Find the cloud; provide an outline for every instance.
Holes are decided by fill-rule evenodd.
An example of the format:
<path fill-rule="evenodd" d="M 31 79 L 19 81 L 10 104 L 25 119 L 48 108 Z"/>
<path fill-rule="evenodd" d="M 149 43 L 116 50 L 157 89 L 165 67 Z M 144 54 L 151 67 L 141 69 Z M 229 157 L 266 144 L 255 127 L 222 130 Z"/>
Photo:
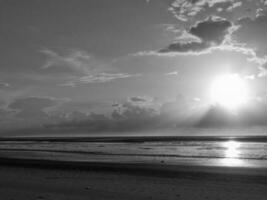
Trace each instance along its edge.
<path fill-rule="evenodd" d="M 145 51 L 136 53 L 134 56 L 168 56 L 172 57 L 177 56 L 190 56 L 194 55 L 197 56 L 205 54 L 210 54 L 216 51 L 225 52 L 231 52 L 241 54 L 246 57 L 248 64 L 251 63 L 255 69 L 251 75 L 255 77 L 262 77 L 267 75 L 267 48 L 264 43 L 267 32 L 267 18 L 265 12 L 261 11 L 255 18 L 246 17 L 240 18 L 234 23 L 220 17 L 210 17 L 202 21 L 200 21 L 193 26 L 190 27 L 186 34 L 198 38 L 198 41 L 194 39 L 190 41 L 189 37 L 185 40 L 182 35 L 174 42 L 165 48 L 158 51 Z"/>
<path fill-rule="evenodd" d="M 54 112 L 62 112 L 67 113 L 75 111 L 85 112 L 83 113 L 95 112 L 108 111 L 112 109 L 113 108 L 110 108 L 111 104 L 109 101 L 105 100 L 104 101 L 96 100 L 95 101 L 89 100 L 79 101 L 67 100 L 57 106 L 57 110 Z"/>
<path fill-rule="evenodd" d="M 85 51 L 79 50 L 72 50 L 68 53 L 64 55 L 61 55 L 54 51 L 49 49 L 45 49 L 40 51 L 42 53 L 47 57 L 46 63 L 42 66 L 42 69 L 47 71 L 50 70 L 54 73 L 55 72 L 70 72 L 74 73 L 75 72 L 79 74 L 89 74 L 97 72 L 102 69 L 106 67 L 105 64 L 96 59 L 94 56 Z"/>
<path fill-rule="evenodd" d="M 197 42 L 193 42 L 183 43 L 177 42 L 179 43 L 173 43 L 169 45 L 169 46 L 165 48 L 160 50 L 159 53 L 179 52 L 181 53 L 194 52 L 200 52 L 204 50 L 208 49 L 208 47 L 210 47 L 207 43 Z"/>
<path fill-rule="evenodd" d="M 114 104 L 113 107 L 115 107 L 115 112 L 123 113 L 125 110 L 133 108 L 138 108 L 143 109 L 141 108 L 148 109 L 152 109 L 156 111 L 159 108 L 161 104 L 158 102 L 156 98 L 154 98 L 147 96 L 136 96 L 128 98 L 126 102 Z"/>
<path fill-rule="evenodd" d="M 266 12 L 262 12 L 259 14 L 254 18 L 246 17 L 239 19 L 236 23 L 238 27 L 235 31 L 232 32 L 231 37 L 231 41 L 233 50 L 237 50 L 237 51 L 241 50 L 240 52 L 245 54 L 249 56 L 248 61 L 258 64 L 258 68 L 259 70 L 258 75 L 259 77 L 267 75 L 266 74 L 267 52 L 267 48 L 264 42 L 266 40 L 267 30 L 267 14 Z"/>
<path fill-rule="evenodd" d="M 194 126 L 202 116 L 204 111 L 206 110 L 205 106 L 202 105 L 200 99 L 196 100 L 196 98 L 190 99 L 187 98 L 182 95 L 178 95 L 174 100 L 163 103 L 161 107 L 160 108 L 160 117 L 164 123 L 173 128 L 181 126 Z"/>
<path fill-rule="evenodd" d="M 73 50 L 68 54 L 64 56 L 60 55 L 54 51 L 48 49 L 40 51 L 45 54 L 48 58 L 46 62 L 42 67 L 42 68 L 46 73 L 49 72 L 53 74 L 57 73 L 62 74 L 69 74 L 65 76 L 66 81 L 58 85 L 63 86 L 70 86 L 72 87 L 92 83 L 103 83 L 112 81 L 117 79 L 121 79 L 138 76 L 137 74 L 133 74 L 117 73 L 115 69 L 111 66 L 113 65 L 97 60 L 96 58 L 85 51 L 77 50 Z"/>
<path fill-rule="evenodd" d="M 7 83 L 0 80 L 0 89 L 6 88 L 10 86 L 11 85 Z"/>
<path fill-rule="evenodd" d="M 178 34 L 182 32 L 180 28 L 181 28 L 179 24 L 171 24 L 165 23 L 167 24 L 160 24 L 157 26 L 164 29 L 162 30 L 169 32 Z"/>
<path fill-rule="evenodd" d="M 34 111 L 29 114 L 34 114 L 34 118 L 37 114 L 39 119 L 45 119 L 49 117 L 51 120 L 41 120 L 45 126 L 37 128 L 42 132 L 54 132 L 58 133 L 77 132 L 97 133 L 106 132 L 138 132 L 143 131 L 168 130 L 174 131 L 182 127 L 228 128 L 235 127 L 240 127 L 267 126 L 267 108 L 266 99 L 255 99 L 244 109 L 237 112 L 231 112 L 220 106 L 216 105 L 203 105 L 201 99 L 197 98 L 189 99 L 179 94 L 177 98 L 171 101 L 159 103 L 153 97 L 143 97 L 137 96 L 128 98 L 125 102 L 114 104 L 112 112 L 110 116 L 93 113 L 90 114 L 79 111 L 73 111 L 60 115 L 48 116 L 44 111 L 45 108 L 55 105 L 49 101 L 40 98 L 34 100 L 30 98 L 29 102 L 32 101 L 35 106 Z M 23 112 L 29 109 L 28 100 L 27 103 L 19 101 L 15 107 Z M 0 118 L 1 116 L 1 109 L 0 111 Z"/>
<path fill-rule="evenodd" d="M 244 44 L 245 46 L 250 48 L 254 50 L 258 56 L 262 57 L 267 55 L 267 48 L 264 42 L 266 40 L 267 30 L 267 13 L 258 16 L 254 19 L 248 18 L 248 17 L 240 19 L 237 24 L 241 27 L 235 32 L 234 31 L 233 39 L 240 43 Z"/>
<path fill-rule="evenodd" d="M 227 17 L 234 20 L 238 19 L 238 18 L 250 15 L 251 16 L 256 15 L 256 10 L 263 7 L 267 5 L 265 0 L 260 0 L 222 0 L 174 0 L 171 4 L 168 9 L 173 15 L 177 19 L 181 22 L 185 24 L 190 23 L 196 19 L 202 19 L 212 14 L 220 15 L 222 17 Z M 237 12 L 234 15 L 233 12 Z"/>
<path fill-rule="evenodd" d="M 175 30 L 179 36 L 168 46 L 158 51 L 154 50 L 138 52 L 134 56 L 167 56 L 192 55 L 199 55 L 212 53 L 215 50 L 237 52 L 246 55 L 248 61 L 258 65 L 258 72 L 257 76 L 263 76 L 267 73 L 265 67 L 267 62 L 266 47 L 262 41 L 264 41 L 266 33 L 266 11 L 264 11 L 265 1 L 260 0 L 256 1 L 244 0 L 246 1 L 232 0 L 216 0 L 212 1 L 200 0 L 185 1 L 178 0 L 173 2 L 171 7 L 176 8 L 176 14 L 186 13 L 193 10 L 197 13 L 210 9 L 209 12 L 205 12 L 198 17 L 198 20 L 210 15 L 211 15 L 212 16 L 200 21 L 193 26 L 191 25 L 195 20 L 189 20 L 185 27 L 191 26 L 188 31 L 183 30 L 183 25 L 178 26 L 174 29 L 175 26 L 171 26 L 171 30 Z M 231 11 L 242 6 L 243 11 L 235 13 L 235 17 L 226 13 L 225 12 Z M 225 13 L 218 15 L 218 14 L 215 8 L 222 8 Z M 246 7 L 252 7 L 251 11 L 246 11 Z M 190 18 L 195 15 L 187 15 L 186 17 Z M 217 17 L 213 16 L 216 12 Z"/>
<path fill-rule="evenodd" d="M 54 108 L 65 100 L 49 97 L 43 97 L 29 96 L 31 97 L 17 98 L 9 103 L 5 104 L 4 107 L 0 108 L 0 132 L 3 131 L 18 130 L 18 131 L 22 130 L 26 128 L 36 128 L 40 129 L 43 125 L 48 124 L 59 123 L 58 118 L 55 118 L 50 115 L 51 110 L 56 109 Z"/>
<path fill-rule="evenodd" d="M 132 120 L 134 121 L 139 120 L 137 121 L 144 119 L 152 117 L 156 115 L 157 111 L 149 106 L 144 106 L 143 101 L 142 102 L 140 106 L 140 104 L 132 103 L 128 101 L 128 102 L 123 103 L 113 111 L 112 116 L 116 119 L 123 119 L 131 121 Z M 139 103 L 141 102 L 139 101 L 138 101 Z"/>
<path fill-rule="evenodd" d="M 133 103 L 128 100 L 128 101 L 121 103 L 117 104 L 114 108 L 113 112 L 112 112 L 110 118 L 102 114 L 98 114 L 92 113 L 88 115 L 83 114 L 79 113 L 75 113 L 75 117 L 73 113 L 63 121 L 59 123 L 49 124 L 45 127 L 51 131 L 55 130 L 59 132 L 65 131 L 63 132 L 75 130 L 77 132 L 81 131 L 85 131 L 89 133 L 114 132 L 118 133 L 118 131 L 127 132 L 137 131 L 151 129 L 156 129 L 159 123 L 157 123 L 158 119 L 158 115 L 156 110 L 148 106 L 141 106 Z"/>
<path fill-rule="evenodd" d="M 69 86 L 73 87 L 86 84 L 93 83 L 103 83 L 112 81 L 118 79 L 124 79 L 126 78 L 140 76 L 140 74 L 134 74 L 116 73 L 103 73 L 105 72 L 98 74 L 94 75 L 90 75 L 79 77 L 72 77 L 71 80 L 70 80 L 65 83 L 59 85 L 62 86 Z"/>
<path fill-rule="evenodd" d="M 11 117 L 14 113 L 15 112 L 6 108 L 0 108 L 0 119 L 1 123 L 2 121 L 7 119 Z"/>
<path fill-rule="evenodd" d="M 12 110 L 16 110 L 18 111 L 15 117 L 26 119 L 38 120 L 43 118 L 47 118 L 48 116 L 44 109 L 57 105 L 60 102 L 58 101 L 60 100 L 49 97 L 25 97 L 27 98 L 22 98 L 16 99 L 12 102 L 9 104 L 7 108 Z"/>
<path fill-rule="evenodd" d="M 219 44 L 222 43 L 225 38 L 226 34 L 228 33 L 228 29 L 232 26 L 231 22 L 223 18 L 218 17 L 214 16 L 212 16 L 210 17 L 204 21 L 201 21 L 199 22 L 194 26 L 190 28 L 189 33 L 198 37 L 204 42 Z"/>
<path fill-rule="evenodd" d="M 216 6 L 222 6 L 222 4 L 227 4 L 228 6 L 229 7 L 234 5 L 231 5 L 235 2 L 239 2 L 240 1 L 230 0 L 175 0 L 171 5 L 169 8 L 169 9 L 176 18 L 181 21 L 187 21 L 201 13 Z M 237 7 L 237 5 L 234 6 Z"/>
<path fill-rule="evenodd" d="M 128 98 L 126 101 L 120 103 L 116 103 L 112 105 L 114 109 L 109 117 L 101 114 L 97 114 L 93 113 L 89 115 L 79 113 L 75 113 L 76 117 L 74 117 L 72 113 L 66 119 L 66 120 L 56 124 L 45 126 L 51 130 L 64 131 L 64 132 L 73 130 L 80 131 L 85 131 L 89 133 L 112 132 L 123 132 L 150 131 L 164 129 L 174 130 L 178 127 L 183 126 L 194 126 L 199 116 L 199 110 L 195 107 L 200 102 L 192 99 L 188 100 L 181 96 L 179 96 L 173 101 L 163 103 L 159 103 L 156 98 L 145 96 L 136 96 Z"/>
<path fill-rule="evenodd" d="M 170 72 L 164 74 L 167 76 L 176 76 L 180 73 L 177 71 L 174 71 Z"/>
<path fill-rule="evenodd" d="M 235 2 L 225 10 L 229 11 L 227 12 L 231 12 L 236 8 L 241 7 L 243 3 L 240 1 L 239 2 Z"/>
<path fill-rule="evenodd" d="M 198 37 L 190 33 L 185 30 L 183 30 L 182 32 L 181 30 L 181 35 L 175 38 L 175 40 L 180 42 L 183 43 L 192 42 L 196 42 L 200 43 L 201 41 L 202 40 Z"/>
<path fill-rule="evenodd" d="M 167 47 L 159 51 L 160 53 L 177 52 L 184 52 L 182 53 L 191 52 L 200 52 L 206 50 L 211 47 L 217 46 L 221 44 L 222 44 L 225 39 L 227 34 L 229 34 L 229 30 L 231 26 L 232 28 L 232 23 L 225 19 L 217 17 L 212 16 L 203 21 L 198 22 L 195 26 L 193 26 L 189 29 L 188 33 L 194 36 L 199 38 L 199 41 L 186 42 L 182 42 L 178 41 L 171 44 Z"/>
<path fill-rule="evenodd" d="M 145 102 L 148 100 L 146 98 L 137 96 L 138 97 L 132 97 L 129 99 L 133 102 Z"/>
<path fill-rule="evenodd" d="M 84 112 L 78 111 L 75 110 L 75 111 L 68 112 L 58 116 L 59 115 L 55 115 L 58 119 L 58 121 L 63 121 L 63 122 L 68 120 L 74 122 L 72 121 L 76 122 L 83 121 L 89 119 L 90 116 L 88 116 L 90 115 Z"/>
<path fill-rule="evenodd" d="M 203 116 L 199 122 L 198 121 L 197 127 L 207 127 L 205 128 L 213 127 L 217 127 L 215 128 L 222 127 L 227 128 L 238 127 L 242 128 L 251 127 L 266 127 L 267 125 L 267 108 L 266 99 L 262 100 L 260 97 L 259 99 L 255 99 L 251 100 L 250 104 L 245 107 L 237 112 L 231 112 L 222 107 L 218 105 L 211 106 Z"/>
<path fill-rule="evenodd" d="M 228 127 L 237 126 L 239 125 L 237 116 L 233 113 L 230 112 L 224 108 L 218 105 L 214 105 L 216 106 L 211 106 L 200 120 L 197 125 L 197 126 L 202 127 Z"/>

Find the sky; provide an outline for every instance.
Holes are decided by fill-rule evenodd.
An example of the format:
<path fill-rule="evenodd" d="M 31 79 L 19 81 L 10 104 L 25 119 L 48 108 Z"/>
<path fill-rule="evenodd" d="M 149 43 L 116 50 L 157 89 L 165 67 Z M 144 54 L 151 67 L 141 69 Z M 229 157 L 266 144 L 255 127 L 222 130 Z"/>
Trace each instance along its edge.
<path fill-rule="evenodd" d="M 13 0 L 0 0 L 0 130 L 2 134 L 12 130 L 29 129 L 60 132 L 68 131 L 99 132 L 141 132 L 165 129 L 174 130 L 180 127 L 267 127 L 267 45 L 267 0 L 116 0 L 27 0 L 23 1 Z M 245 105 L 230 109 L 222 102 L 214 102 L 210 90 L 216 77 L 229 73 L 231 77 L 238 77 L 246 87 Z M 226 97 L 228 102 L 235 98 L 227 93 Z M 214 88 L 219 90 L 220 99 L 224 99 L 222 89 Z M 232 83 L 225 85 L 230 88 Z M 227 78 L 222 81 L 228 82 Z"/>

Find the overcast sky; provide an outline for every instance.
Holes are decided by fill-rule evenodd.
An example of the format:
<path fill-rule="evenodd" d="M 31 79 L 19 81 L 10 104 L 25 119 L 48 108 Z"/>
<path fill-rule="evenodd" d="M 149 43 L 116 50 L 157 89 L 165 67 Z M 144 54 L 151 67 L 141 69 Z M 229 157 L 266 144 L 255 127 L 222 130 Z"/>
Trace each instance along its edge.
<path fill-rule="evenodd" d="M 111 0 L 4 0 L 0 0 L 0 120 L 1 130 L 16 128 L 34 127 L 49 124 L 59 127 L 66 126 L 93 131 L 126 130 L 124 131 L 165 128 L 174 128 L 182 126 L 238 125 L 267 126 L 267 101 L 266 97 L 267 71 L 267 0 Z M 212 105 L 208 90 L 214 77 L 224 73 L 238 74 L 248 85 L 250 105 L 237 112 L 231 113 Z"/>

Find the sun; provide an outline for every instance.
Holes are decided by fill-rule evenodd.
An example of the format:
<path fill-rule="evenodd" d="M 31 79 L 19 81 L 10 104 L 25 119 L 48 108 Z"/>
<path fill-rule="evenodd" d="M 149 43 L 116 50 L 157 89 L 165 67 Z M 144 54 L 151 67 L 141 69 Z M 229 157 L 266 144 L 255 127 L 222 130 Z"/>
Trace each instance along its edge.
<path fill-rule="evenodd" d="M 218 104 L 228 109 L 237 109 L 241 107 L 246 103 L 248 99 L 248 95 L 247 86 L 244 80 L 237 74 L 225 74 L 227 75 L 222 75 L 215 77 L 215 78 L 211 84 L 210 94 L 212 103 L 214 104 Z"/>

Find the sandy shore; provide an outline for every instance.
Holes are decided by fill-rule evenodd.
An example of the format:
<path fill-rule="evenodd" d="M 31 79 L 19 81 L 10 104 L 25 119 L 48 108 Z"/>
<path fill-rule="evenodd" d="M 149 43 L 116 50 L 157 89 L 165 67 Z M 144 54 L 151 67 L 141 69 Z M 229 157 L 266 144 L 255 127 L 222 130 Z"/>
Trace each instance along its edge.
<path fill-rule="evenodd" d="M 267 179 L 265 175 L 261 176 L 253 174 L 247 175 L 242 172 L 242 174 L 231 171 L 222 173 L 218 173 L 214 170 L 207 173 L 204 171 L 187 170 L 183 171 L 178 170 L 174 171 L 168 171 L 153 169 L 129 169 L 121 167 L 116 170 L 112 168 L 95 167 L 86 169 L 79 167 L 75 169 L 61 167 L 59 168 L 52 168 L 45 165 L 37 167 L 32 165 L 17 166 L 4 164 L 0 166 L 0 200 L 39 200 L 43 199 L 48 200 L 67 200 L 94 199 L 98 200 L 105 199 L 116 199 L 120 200 L 127 199 L 170 199 L 199 200 L 206 199 L 217 200 L 246 199 L 267 200 Z M 219 171 L 225 171 L 220 169 Z"/>

